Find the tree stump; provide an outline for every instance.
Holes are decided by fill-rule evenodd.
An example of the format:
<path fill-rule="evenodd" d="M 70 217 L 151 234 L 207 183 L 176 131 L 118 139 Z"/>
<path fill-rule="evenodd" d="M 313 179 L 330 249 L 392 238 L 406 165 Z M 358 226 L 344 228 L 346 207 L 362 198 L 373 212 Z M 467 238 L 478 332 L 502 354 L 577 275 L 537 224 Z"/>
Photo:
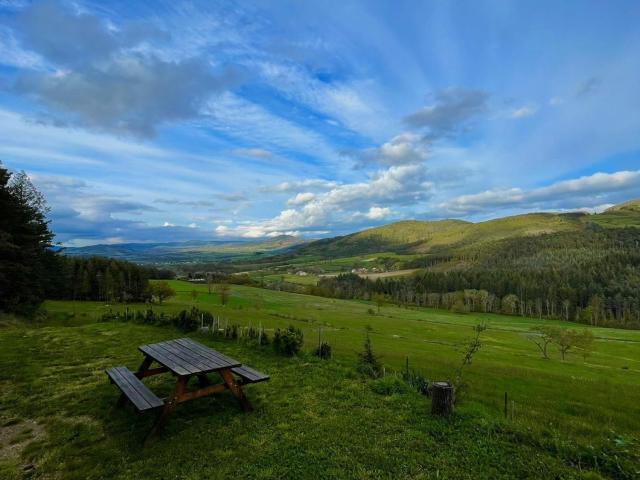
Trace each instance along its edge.
<path fill-rule="evenodd" d="M 435 415 L 449 416 L 453 411 L 453 387 L 449 382 L 443 381 L 440 381 L 431 383 L 432 406 L 431 413 Z"/>

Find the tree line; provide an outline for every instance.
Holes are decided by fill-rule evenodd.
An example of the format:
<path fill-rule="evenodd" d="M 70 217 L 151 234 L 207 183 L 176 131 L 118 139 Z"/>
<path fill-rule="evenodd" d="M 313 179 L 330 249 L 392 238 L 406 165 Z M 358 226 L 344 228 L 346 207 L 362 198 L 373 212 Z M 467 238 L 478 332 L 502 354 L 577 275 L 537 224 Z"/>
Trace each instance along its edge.
<path fill-rule="evenodd" d="M 58 255 L 55 260 L 55 268 L 53 274 L 57 280 L 46 287 L 45 292 L 46 298 L 55 299 L 111 301 L 124 302 L 137 302 L 149 300 L 152 294 L 149 284 L 149 279 L 157 276 L 153 270 L 125 261 L 96 257 L 89 258 L 69 257 Z"/>

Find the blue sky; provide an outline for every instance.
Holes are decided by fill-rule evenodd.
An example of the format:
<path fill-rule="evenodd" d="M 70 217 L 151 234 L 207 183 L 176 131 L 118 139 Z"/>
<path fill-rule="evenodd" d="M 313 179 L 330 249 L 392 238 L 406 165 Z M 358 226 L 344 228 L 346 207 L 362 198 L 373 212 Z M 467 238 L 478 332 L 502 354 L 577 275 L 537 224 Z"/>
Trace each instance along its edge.
<path fill-rule="evenodd" d="M 530 211 L 596 210 L 640 195 L 640 2 L 516 1 L 340 1 L 320 2 L 128 2 L 0 1 L 0 160 L 11 170 L 25 170 L 47 197 L 57 241 L 70 245 L 140 241 L 178 241 L 192 239 L 256 238 L 287 233 L 309 237 L 341 234 L 402 219 L 460 218 L 474 221 Z"/>

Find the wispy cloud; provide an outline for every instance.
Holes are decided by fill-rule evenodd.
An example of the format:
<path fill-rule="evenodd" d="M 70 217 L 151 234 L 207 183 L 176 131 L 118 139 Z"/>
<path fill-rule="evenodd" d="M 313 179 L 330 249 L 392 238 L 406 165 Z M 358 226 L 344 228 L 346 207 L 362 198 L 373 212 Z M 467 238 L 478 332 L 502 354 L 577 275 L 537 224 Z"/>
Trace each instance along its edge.
<path fill-rule="evenodd" d="M 446 213 L 458 215 L 466 215 L 480 213 L 488 213 L 507 208 L 544 209 L 565 209 L 569 207 L 596 207 L 607 202 L 611 204 L 626 198 L 640 196 L 640 170 L 635 171 L 620 171 L 612 173 L 604 173 L 600 172 L 574 179 L 561 181 L 548 186 L 531 189 L 524 189 L 516 187 L 497 190 L 489 190 L 474 194 L 463 195 L 438 205 L 439 209 Z"/>

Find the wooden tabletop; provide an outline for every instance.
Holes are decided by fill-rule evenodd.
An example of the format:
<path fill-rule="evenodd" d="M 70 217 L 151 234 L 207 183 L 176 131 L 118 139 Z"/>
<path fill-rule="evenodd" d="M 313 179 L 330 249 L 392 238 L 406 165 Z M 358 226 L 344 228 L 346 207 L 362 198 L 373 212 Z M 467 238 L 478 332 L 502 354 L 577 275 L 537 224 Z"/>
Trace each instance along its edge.
<path fill-rule="evenodd" d="M 188 338 L 182 338 L 153 344 L 140 346 L 139 350 L 177 375 L 182 376 L 206 373 L 235 367 L 239 367 L 241 363 L 215 350 L 205 346 Z"/>

